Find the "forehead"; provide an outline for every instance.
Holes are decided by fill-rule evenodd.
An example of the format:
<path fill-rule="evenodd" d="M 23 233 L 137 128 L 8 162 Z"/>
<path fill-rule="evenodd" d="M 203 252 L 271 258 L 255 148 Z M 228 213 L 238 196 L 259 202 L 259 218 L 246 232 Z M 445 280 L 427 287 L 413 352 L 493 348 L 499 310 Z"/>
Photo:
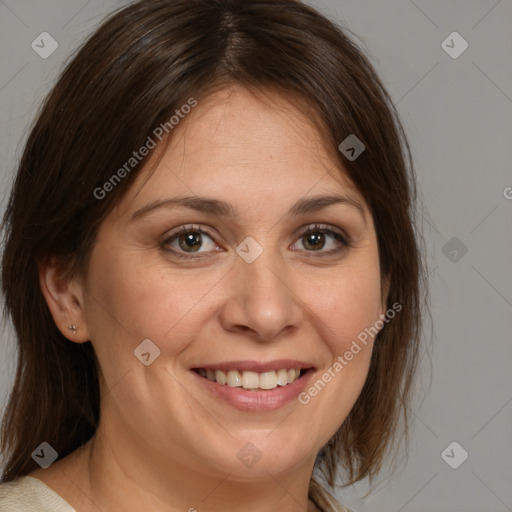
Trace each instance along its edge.
<path fill-rule="evenodd" d="M 295 196 L 306 194 L 311 188 L 316 193 L 340 191 L 360 197 L 344 171 L 339 160 L 328 145 L 326 137 L 307 113 L 310 109 L 301 109 L 299 104 L 291 105 L 290 99 L 276 93 L 256 94 L 238 86 L 218 91 L 198 101 L 198 105 L 187 115 L 173 131 L 170 143 L 158 160 L 152 166 L 151 157 L 144 170 L 140 172 L 123 202 L 134 208 L 142 202 L 180 193 L 215 196 L 227 198 L 232 202 L 243 199 L 241 192 L 244 188 L 253 194 L 268 194 L 273 190 L 286 190 Z"/>
<path fill-rule="evenodd" d="M 300 106 L 295 107 L 290 104 L 290 99 L 272 92 L 261 92 L 257 93 L 237 87 L 222 90 L 201 100 L 195 110 L 184 121 L 181 130 L 176 138 L 176 145 L 185 141 L 194 144 L 194 149 L 200 149 L 195 145 L 207 146 L 209 150 L 218 150 L 219 155 L 224 149 L 241 149 L 240 155 L 254 153 L 256 148 L 266 150 L 259 153 L 260 158 L 271 155 L 277 157 L 281 152 L 276 150 L 293 148 L 296 153 L 312 153 L 318 156 L 319 150 L 324 149 L 319 153 L 326 153 L 322 140 L 325 139 L 314 125 L 313 120 L 300 110 Z"/>

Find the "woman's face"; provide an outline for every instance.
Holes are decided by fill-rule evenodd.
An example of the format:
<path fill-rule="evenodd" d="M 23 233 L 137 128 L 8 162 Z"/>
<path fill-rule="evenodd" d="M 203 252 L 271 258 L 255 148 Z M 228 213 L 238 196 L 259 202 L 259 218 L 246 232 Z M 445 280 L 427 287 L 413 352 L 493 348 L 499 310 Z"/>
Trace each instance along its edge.
<path fill-rule="evenodd" d="M 137 450 L 159 465 L 212 474 L 230 474 L 232 479 L 262 478 L 312 465 L 316 454 L 346 419 L 366 379 L 373 342 L 369 336 L 365 346 L 357 336 L 374 325 L 384 311 L 376 236 L 370 212 L 360 195 L 342 174 L 338 163 L 322 144 L 321 136 L 303 114 L 274 94 L 263 102 L 241 88 L 231 88 L 204 99 L 173 130 L 173 140 L 153 173 L 145 168 L 115 211 L 102 223 L 84 283 L 83 295 L 86 324 L 103 373 L 102 428 L 123 443 L 127 452 Z M 238 388 L 209 380 L 213 374 Z M 295 378 L 295 370 L 303 370 L 299 379 L 284 385 Z M 325 196 L 341 198 L 336 201 L 318 199 Z M 188 203 L 173 202 L 187 195 Z M 189 234 L 177 233 L 185 226 Z"/>

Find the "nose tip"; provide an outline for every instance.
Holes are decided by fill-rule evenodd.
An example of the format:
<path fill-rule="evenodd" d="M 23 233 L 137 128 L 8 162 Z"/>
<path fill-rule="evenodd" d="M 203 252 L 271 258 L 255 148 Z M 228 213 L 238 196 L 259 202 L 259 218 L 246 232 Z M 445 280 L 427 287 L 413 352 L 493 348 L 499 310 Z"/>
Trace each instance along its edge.
<path fill-rule="evenodd" d="M 253 240 L 246 240 L 238 247 L 247 250 L 243 255 L 255 256 L 257 252 L 261 253 L 249 263 L 243 256 L 236 264 L 230 283 L 232 290 L 229 294 L 229 299 L 222 310 L 221 317 L 225 329 L 251 334 L 262 341 L 270 341 L 280 335 L 285 331 L 291 331 L 299 325 L 302 318 L 299 302 L 288 281 L 291 273 L 285 269 L 284 264 L 280 265 L 278 256 L 272 256 L 266 251 L 259 251 L 260 244 Z"/>

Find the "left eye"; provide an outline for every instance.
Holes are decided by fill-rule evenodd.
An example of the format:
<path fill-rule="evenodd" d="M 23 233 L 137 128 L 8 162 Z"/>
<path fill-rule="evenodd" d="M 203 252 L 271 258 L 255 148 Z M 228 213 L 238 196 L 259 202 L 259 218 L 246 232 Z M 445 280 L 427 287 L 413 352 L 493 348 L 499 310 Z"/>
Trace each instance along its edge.
<path fill-rule="evenodd" d="M 308 252 L 316 252 L 326 248 L 326 245 L 330 245 L 326 241 L 326 237 L 331 239 L 331 248 L 321 252 L 320 256 L 335 254 L 339 252 L 349 245 L 347 237 L 331 229 L 320 226 L 317 225 L 303 233 L 299 239 Z"/>
<path fill-rule="evenodd" d="M 177 232 L 173 233 L 162 242 L 162 247 L 179 257 L 187 259 L 197 258 L 202 257 L 193 255 L 204 252 L 208 252 L 208 248 L 204 251 L 198 250 L 204 245 L 204 237 L 210 240 L 210 246 L 209 250 L 213 250 L 217 247 L 212 238 L 207 232 L 200 228 L 192 226 L 183 226 Z M 296 243 L 301 242 L 306 252 L 319 252 L 318 256 L 326 256 L 338 253 L 348 246 L 349 242 L 347 237 L 340 233 L 331 229 L 319 225 L 315 225 L 302 233 L 299 239 Z M 301 250 L 296 248 L 292 250 Z M 329 245 L 329 238 L 331 241 Z"/>

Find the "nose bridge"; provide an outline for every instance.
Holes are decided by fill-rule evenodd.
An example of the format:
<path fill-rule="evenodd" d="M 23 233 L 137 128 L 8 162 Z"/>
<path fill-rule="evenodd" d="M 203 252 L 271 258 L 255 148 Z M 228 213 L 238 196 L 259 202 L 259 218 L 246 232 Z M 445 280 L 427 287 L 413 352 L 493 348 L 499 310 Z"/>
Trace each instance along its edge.
<path fill-rule="evenodd" d="M 289 290 L 286 286 L 286 273 L 283 262 L 269 251 L 259 256 L 253 263 L 238 262 L 236 270 L 242 278 L 242 282 L 246 283 L 247 294 L 248 298 L 259 299 L 259 296 L 265 296 L 268 302 L 284 298 L 288 295 Z"/>
<path fill-rule="evenodd" d="M 252 240 L 246 240 L 236 249 L 239 256 L 232 271 L 233 287 L 223 318 L 226 323 L 225 328 L 231 329 L 236 328 L 250 329 L 256 333 L 261 340 L 268 340 L 276 336 L 285 328 L 298 325 L 301 317 L 299 304 L 289 281 L 289 270 L 276 249 L 269 247 L 264 248 Z"/>

